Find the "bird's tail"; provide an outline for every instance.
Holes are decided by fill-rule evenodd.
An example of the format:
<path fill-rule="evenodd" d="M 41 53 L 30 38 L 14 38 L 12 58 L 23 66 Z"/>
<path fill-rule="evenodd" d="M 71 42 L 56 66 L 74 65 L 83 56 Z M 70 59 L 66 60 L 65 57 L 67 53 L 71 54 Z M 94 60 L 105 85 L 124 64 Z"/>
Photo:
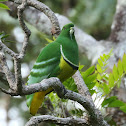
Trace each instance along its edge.
<path fill-rule="evenodd" d="M 52 88 L 47 89 L 49 90 L 38 92 L 36 92 L 33 97 L 30 107 L 30 113 L 33 115 L 35 115 L 37 112 L 39 108 L 44 100 L 45 95 L 52 91 Z"/>
<path fill-rule="evenodd" d="M 43 90 L 42 92 L 39 92 L 35 93 L 32 101 L 30 107 L 30 113 L 33 115 L 35 115 L 37 112 L 43 101 L 46 94 Z"/>

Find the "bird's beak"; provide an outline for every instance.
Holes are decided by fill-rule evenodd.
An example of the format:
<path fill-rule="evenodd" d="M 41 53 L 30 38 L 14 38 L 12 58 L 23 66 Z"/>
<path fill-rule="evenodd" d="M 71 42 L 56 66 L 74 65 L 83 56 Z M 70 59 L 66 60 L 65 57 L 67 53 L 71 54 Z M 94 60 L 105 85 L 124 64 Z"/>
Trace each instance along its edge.
<path fill-rule="evenodd" d="M 74 27 L 71 27 L 70 29 L 70 33 L 73 34 L 75 30 L 74 31 Z"/>
<path fill-rule="evenodd" d="M 70 27 L 70 34 L 71 40 L 73 40 L 72 36 L 74 32 L 74 27 Z"/>
<path fill-rule="evenodd" d="M 74 32 L 74 27 L 70 27 L 70 34 L 71 36 Z"/>

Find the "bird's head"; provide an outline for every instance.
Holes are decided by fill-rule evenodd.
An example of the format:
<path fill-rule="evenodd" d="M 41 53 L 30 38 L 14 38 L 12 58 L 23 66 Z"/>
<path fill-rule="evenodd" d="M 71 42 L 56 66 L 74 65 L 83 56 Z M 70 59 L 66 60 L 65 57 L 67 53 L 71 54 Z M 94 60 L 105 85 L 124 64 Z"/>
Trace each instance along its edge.
<path fill-rule="evenodd" d="M 62 29 L 61 34 L 65 36 L 72 38 L 70 39 L 72 40 L 74 36 L 74 24 L 70 23 L 68 24 L 66 24 Z"/>

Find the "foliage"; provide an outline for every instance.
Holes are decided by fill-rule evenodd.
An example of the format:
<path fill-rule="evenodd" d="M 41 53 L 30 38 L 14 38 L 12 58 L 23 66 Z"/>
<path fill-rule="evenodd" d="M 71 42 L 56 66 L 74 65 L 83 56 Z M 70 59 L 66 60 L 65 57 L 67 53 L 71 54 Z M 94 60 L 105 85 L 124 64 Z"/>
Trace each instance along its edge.
<path fill-rule="evenodd" d="M 98 73 L 97 79 L 96 86 L 101 92 L 102 90 L 103 95 L 102 93 L 103 96 L 108 94 L 109 92 L 110 94 L 109 88 L 107 84 L 108 79 L 109 77 L 107 76 L 110 76 L 106 73 L 104 72 L 107 70 L 106 65 L 109 63 L 107 62 L 110 57 L 112 54 L 112 50 L 108 53 L 110 54 L 105 55 L 107 54 L 103 54 L 103 56 L 100 56 L 99 60 L 98 58 L 98 64 L 96 66 L 97 70 L 96 68 L 96 72 Z"/>
<path fill-rule="evenodd" d="M 0 3 L 0 8 L 10 10 L 8 6 L 2 3 Z M 0 0 L 0 2 L 4 2 L 8 0 Z"/>
<path fill-rule="evenodd" d="M 6 34 L 3 32 L 0 33 L 0 38 L 3 43 L 6 42 L 10 41 L 9 40 L 5 40 L 11 35 L 7 34 Z"/>
<path fill-rule="evenodd" d="M 70 78 L 66 80 L 63 84 L 66 88 L 75 92 L 78 92 L 77 87 L 72 77 L 70 77 Z"/>
<path fill-rule="evenodd" d="M 95 66 L 92 66 L 86 70 L 87 71 L 81 73 L 83 78 L 91 93 L 92 95 L 95 91 L 95 93 L 99 94 L 98 93 L 102 92 L 102 96 L 100 97 L 104 98 L 104 100 L 102 104 L 102 107 L 118 107 L 124 112 L 126 112 L 126 103 L 125 103 L 122 101 L 118 100 L 116 96 L 109 97 L 109 95 L 114 87 L 117 86 L 118 88 L 120 87 L 122 76 L 123 78 L 126 73 L 126 54 L 123 55 L 122 62 L 119 58 L 119 60 L 116 67 L 116 65 L 113 66 L 113 69 L 111 73 L 109 74 L 105 72 L 107 70 L 106 65 L 108 64 L 108 60 L 112 54 L 112 49 L 107 55 L 105 54 L 104 53 L 102 57 L 101 55 L 99 59 L 98 60 L 98 64 L 96 64 L 96 68 L 95 70 Z M 96 91 L 96 89 L 98 89 L 97 92 Z"/>
<path fill-rule="evenodd" d="M 114 64 L 113 69 L 112 71 L 107 78 L 107 76 L 103 77 L 103 79 L 106 79 L 106 83 L 102 82 L 103 83 L 98 84 L 100 88 L 100 85 L 102 85 L 104 91 L 103 95 L 107 96 L 106 97 L 102 104 L 102 107 L 119 107 L 120 109 L 121 110 L 126 113 L 126 103 L 125 103 L 122 101 L 118 100 L 116 96 L 113 96 L 108 98 L 109 95 L 114 87 L 117 86 L 118 88 L 120 87 L 122 76 L 123 78 L 126 73 L 126 54 L 124 54 L 121 62 L 120 58 L 118 61 L 117 66 L 115 65 Z M 106 86 L 103 86 L 104 85 Z"/>

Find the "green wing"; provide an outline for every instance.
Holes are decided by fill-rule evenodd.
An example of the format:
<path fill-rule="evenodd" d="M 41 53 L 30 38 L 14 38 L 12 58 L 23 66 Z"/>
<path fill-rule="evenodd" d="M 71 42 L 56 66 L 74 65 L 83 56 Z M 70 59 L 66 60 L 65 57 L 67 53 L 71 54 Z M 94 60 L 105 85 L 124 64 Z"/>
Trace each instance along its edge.
<path fill-rule="evenodd" d="M 37 59 L 35 64 L 34 65 L 32 70 L 31 71 L 30 76 L 29 74 L 27 85 L 32 84 L 40 82 L 44 79 L 48 78 L 52 76 L 57 76 L 58 73 L 60 69 L 59 66 L 61 54 L 60 51 L 60 44 L 56 42 L 53 42 L 51 43 L 44 48 L 39 55 Z M 32 101 L 37 98 L 36 97 L 35 94 L 28 95 L 26 96 L 27 102 L 28 107 L 31 107 L 31 102 L 33 105 Z M 36 100 L 35 102 L 40 102 L 41 98 L 42 100 L 44 96 L 43 97 L 38 99 L 39 101 Z M 36 109 L 38 108 L 33 107 Z M 36 104 L 38 103 L 33 103 Z M 31 109 L 30 111 L 32 111 Z"/>
<path fill-rule="evenodd" d="M 34 65 L 28 78 L 28 82 L 26 83 L 30 84 L 37 83 L 41 81 L 46 78 L 50 77 L 51 76 L 55 76 L 57 75 L 52 75 L 53 71 L 57 69 L 58 70 L 57 68 L 59 64 L 61 55 L 60 51 L 60 47 L 59 43 L 53 42 L 51 43 L 44 48 L 39 55 L 37 59 L 35 64 Z M 58 72 L 55 73 L 56 74 Z"/>

